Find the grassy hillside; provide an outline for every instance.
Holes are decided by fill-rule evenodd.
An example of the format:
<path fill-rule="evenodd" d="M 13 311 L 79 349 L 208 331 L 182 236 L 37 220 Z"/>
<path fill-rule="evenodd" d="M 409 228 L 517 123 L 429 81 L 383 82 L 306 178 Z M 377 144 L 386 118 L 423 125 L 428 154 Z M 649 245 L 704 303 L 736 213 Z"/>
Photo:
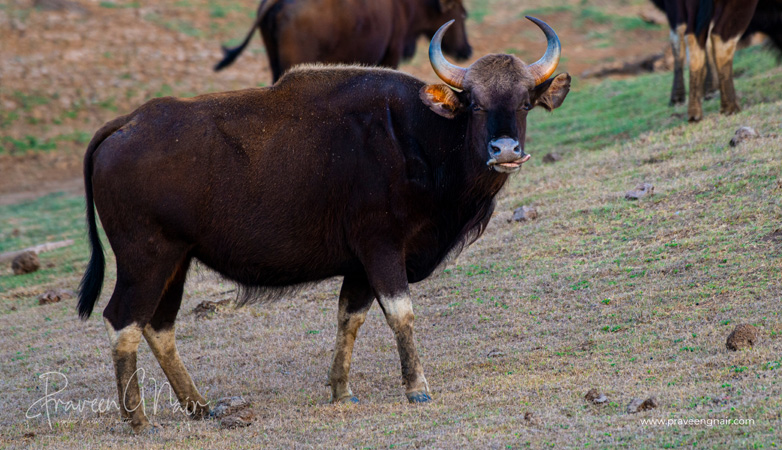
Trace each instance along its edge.
<path fill-rule="evenodd" d="M 578 83 L 562 108 L 551 114 L 533 113 L 528 151 L 536 157 L 513 178 L 499 200 L 498 211 L 487 232 L 452 265 L 414 287 L 418 344 L 435 401 L 422 407 L 404 404 L 393 337 L 377 307 L 373 308 L 357 342 L 352 377 L 361 405 L 329 405 L 325 382 L 335 333 L 337 279 L 273 304 L 220 312 L 209 320 L 198 320 L 190 312 L 199 301 L 226 298 L 231 286 L 200 268 L 192 272 L 177 331 L 180 351 L 197 384 L 209 399 L 241 394 L 254 403 L 258 421 L 247 429 L 220 432 L 215 421 L 188 422 L 165 408 L 154 417 L 165 427 L 153 437 L 133 437 L 108 414 L 53 415 L 53 430 L 40 418 L 24 420 L 25 410 L 42 395 L 38 374 L 54 369 L 67 374 L 70 386 L 62 398 L 112 398 L 116 395 L 108 347 L 99 314 L 84 323 L 77 321 L 73 300 L 39 307 L 34 297 L 52 286 L 75 289 L 88 257 L 82 226 L 83 200 L 58 194 L 1 209 L 0 252 L 45 240 L 76 238 L 76 246 L 41 255 L 45 270 L 17 278 L 0 271 L 0 377 L 8 387 L 0 401 L 0 443 L 14 447 L 108 447 L 126 444 L 148 448 L 341 447 L 364 448 L 679 448 L 773 448 L 780 445 L 782 322 L 780 318 L 782 255 L 782 138 L 782 72 L 757 48 L 740 54 L 738 88 L 746 111 L 728 118 L 716 114 L 717 100 L 707 103 L 704 122 L 688 126 L 667 107 L 669 75 L 654 75 L 590 85 Z M 724 340 L 736 324 L 756 325 L 761 340 L 752 351 L 727 352 Z M 752 425 L 652 426 L 641 422 L 650 419 L 752 419 Z M 540 217 L 531 223 L 508 223 L 512 209 L 523 204 L 537 207 Z M 742 124 L 755 127 L 764 137 L 730 148 L 729 139 Z M 635 202 L 625 201 L 622 194 L 640 182 L 654 183 L 655 196 Z M 631 416 L 624 411 L 632 398 L 657 397 L 659 408 Z M 144 344 L 138 364 L 159 381 L 165 378 Z M 592 406 L 582 398 L 591 387 L 608 395 L 607 406 Z M 545 166 L 539 158 L 550 149 L 565 154 L 561 162 Z M 98 310 L 105 304 L 113 283 L 111 270 Z"/>

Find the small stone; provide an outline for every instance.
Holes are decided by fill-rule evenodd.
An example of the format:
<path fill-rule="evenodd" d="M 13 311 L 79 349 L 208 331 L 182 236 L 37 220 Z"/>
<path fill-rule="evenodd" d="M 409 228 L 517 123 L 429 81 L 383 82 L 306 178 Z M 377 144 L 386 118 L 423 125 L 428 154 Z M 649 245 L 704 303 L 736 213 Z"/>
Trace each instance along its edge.
<path fill-rule="evenodd" d="M 253 411 L 249 409 L 246 409 L 225 417 L 220 420 L 220 427 L 225 429 L 229 429 L 241 427 L 246 427 L 252 424 L 255 417 L 255 415 Z"/>
<path fill-rule="evenodd" d="M 498 349 L 495 349 L 491 351 L 487 354 L 488 359 L 489 358 L 494 358 L 501 357 L 505 355 L 502 351 Z"/>
<path fill-rule="evenodd" d="M 562 157 L 561 155 L 557 153 L 546 153 L 548 154 L 544 155 L 542 159 L 543 163 L 551 164 L 559 161 L 563 158 Z"/>
<path fill-rule="evenodd" d="M 751 348 L 758 340 L 758 336 L 756 328 L 754 326 L 747 324 L 742 324 L 735 327 L 728 337 L 726 343 L 726 348 L 729 350 L 735 351 L 746 348 Z"/>
<path fill-rule="evenodd" d="M 654 186 L 649 183 L 639 183 L 634 190 L 628 191 L 625 195 L 625 199 L 630 200 L 637 200 L 648 195 L 654 195 Z"/>
<path fill-rule="evenodd" d="M 210 414 L 217 419 L 237 413 L 242 410 L 249 408 L 252 405 L 240 396 L 235 396 L 231 397 L 226 397 L 219 399 L 211 410 Z"/>
<path fill-rule="evenodd" d="M 658 403 L 655 397 L 650 397 L 642 401 L 641 399 L 635 398 L 631 401 L 627 408 L 627 413 L 632 414 L 653 409 L 658 407 Z"/>
<path fill-rule="evenodd" d="M 40 269 L 40 261 L 37 254 L 31 251 L 28 251 L 17 256 L 12 262 L 12 269 L 14 274 L 17 275 L 25 274 L 34 272 Z"/>
<path fill-rule="evenodd" d="M 527 425 L 538 425 L 540 422 L 538 418 L 536 418 L 533 412 L 525 412 L 524 416 L 524 420 Z"/>
<path fill-rule="evenodd" d="M 517 221 L 515 222 L 533 220 L 537 218 L 538 214 L 535 208 L 526 205 L 520 207 L 515 210 L 513 215 L 511 221 Z"/>
<path fill-rule="evenodd" d="M 60 302 L 61 300 L 70 298 L 73 296 L 72 292 L 63 290 L 50 290 L 38 296 L 39 305 L 43 305 Z"/>
<path fill-rule="evenodd" d="M 735 146 L 744 141 L 750 139 L 758 138 L 760 136 L 753 127 L 743 126 L 738 129 L 733 136 L 730 141 L 730 146 Z"/>
<path fill-rule="evenodd" d="M 599 393 L 595 388 L 589 390 L 585 396 L 585 400 L 594 404 L 602 405 L 607 403 L 608 401 L 607 397 L 603 394 Z"/>
<path fill-rule="evenodd" d="M 33 0 L 34 7 L 40 10 L 47 11 L 66 11 L 76 13 L 80 15 L 86 15 L 89 11 L 85 8 L 77 3 L 69 0 Z"/>
<path fill-rule="evenodd" d="M 198 320 L 199 319 L 209 318 L 210 317 L 217 312 L 219 308 L 227 305 L 231 302 L 228 298 L 223 300 L 214 302 L 215 301 L 203 301 L 196 306 L 192 311 Z"/>

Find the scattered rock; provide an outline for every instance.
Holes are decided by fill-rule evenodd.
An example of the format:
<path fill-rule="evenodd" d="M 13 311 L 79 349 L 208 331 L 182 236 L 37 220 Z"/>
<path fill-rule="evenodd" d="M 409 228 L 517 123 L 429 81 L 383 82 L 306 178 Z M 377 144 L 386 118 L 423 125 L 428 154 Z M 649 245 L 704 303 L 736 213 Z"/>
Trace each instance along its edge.
<path fill-rule="evenodd" d="M 594 348 L 595 346 L 595 341 L 591 339 L 589 339 L 581 343 L 579 349 L 582 351 L 588 351 Z"/>
<path fill-rule="evenodd" d="M 488 359 L 489 358 L 494 358 L 501 357 L 505 355 L 502 351 L 498 349 L 495 349 L 491 351 L 487 354 Z"/>
<path fill-rule="evenodd" d="M 65 299 L 72 298 L 74 294 L 70 291 L 62 290 L 50 290 L 38 296 L 39 305 L 44 305 L 53 303 L 57 303 Z"/>
<path fill-rule="evenodd" d="M 231 415 L 225 417 L 220 420 L 220 427 L 225 429 L 229 429 L 242 427 L 246 427 L 251 425 L 255 417 L 254 411 L 247 409 L 239 412 L 235 414 Z"/>
<path fill-rule="evenodd" d="M 743 126 L 738 129 L 733 136 L 730 141 L 730 146 L 735 146 L 744 141 L 750 139 L 758 138 L 760 136 L 753 127 Z"/>
<path fill-rule="evenodd" d="M 209 318 L 214 314 L 222 307 L 227 306 L 230 302 L 229 298 L 215 302 L 213 301 L 203 301 L 196 306 L 192 311 L 196 318 L 200 319 Z"/>
<path fill-rule="evenodd" d="M 627 413 L 632 414 L 653 409 L 659 406 L 657 401 L 655 397 L 650 397 L 642 401 L 641 399 L 635 398 L 631 401 L 627 408 Z"/>
<path fill-rule="evenodd" d="M 729 335 L 726 342 L 726 348 L 729 350 L 735 351 L 746 348 L 751 348 L 758 340 L 757 330 L 754 326 L 747 324 L 742 324 L 737 326 Z"/>
<path fill-rule="evenodd" d="M 634 190 L 628 191 L 625 195 L 625 199 L 630 200 L 637 200 L 648 195 L 654 195 L 654 186 L 649 183 L 639 183 Z"/>
<path fill-rule="evenodd" d="M 718 406 L 723 406 L 727 405 L 727 404 L 730 399 L 728 396 L 726 396 L 718 394 L 712 398 L 712 403 Z"/>
<path fill-rule="evenodd" d="M 775 230 L 762 238 L 761 237 L 761 241 L 767 241 L 779 243 L 782 243 L 782 229 L 775 229 Z"/>
<path fill-rule="evenodd" d="M 531 425 L 537 425 L 541 422 L 535 417 L 533 412 L 525 412 L 524 416 L 524 420 L 526 424 Z"/>
<path fill-rule="evenodd" d="M 211 410 L 210 415 L 218 419 L 227 416 L 234 414 L 244 409 L 248 408 L 252 405 L 240 396 L 235 396 L 231 397 L 226 397 L 219 399 Z"/>
<path fill-rule="evenodd" d="M 75 13 L 81 15 L 86 15 L 90 12 L 78 3 L 68 0 L 34 0 L 34 8 L 45 11 L 66 11 Z"/>
<path fill-rule="evenodd" d="M 608 403 L 608 399 L 605 395 L 600 393 L 595 388 L 589 390 L 585 396 L 585 400 L 591 403 L 599 405 L 604 405 Z"/>
<path fill-rule="evenodd" d="M 518 208 L 514 211 L 511 221 L 517 221 L 515 222 L 533 220 L 537 218 L 538 214 L 535 208 L 526 205 Z"/>
<path fill-rule="evenodd" d="M 563 158 L 560 154 L 556 153 L 546 153 L 548 154 L 544 155 L 542 159 L 543 163 L 547 163 L 549 164 L 554 163 L 559 161 Z"/>
<path fill-rule="evenodd" d="M 212 409 L 210 414 L 214 417 L 220 420 L 220 427 L 228 429 L 240 427 L 245 427 L 251 425 L 255 417 L 254 412 L 250 409 L 251 404 L 238 395 L 233 397 L 220 398 Z"/>
<path fill-rule="evenodd" d="M 14 274 L 17 275 L 25 274 L 34 272 L 40 269 L 40 261 L 37 254 L 34 252 L 25 252 L 14 258 L 12 262 L 12 269 Z"/>

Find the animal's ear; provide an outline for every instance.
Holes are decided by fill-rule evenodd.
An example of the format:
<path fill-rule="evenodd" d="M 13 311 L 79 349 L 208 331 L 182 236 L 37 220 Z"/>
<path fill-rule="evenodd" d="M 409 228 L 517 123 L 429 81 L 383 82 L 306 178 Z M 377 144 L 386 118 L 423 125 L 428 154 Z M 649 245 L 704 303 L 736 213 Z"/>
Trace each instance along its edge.
<path fill-rule="evenodd" d="M 439 4 L 441 12 L 446 12 L 457 5 L 457 1 L 455 0 L 439 0 Z"/>
<path fill-rule="evenodd" d="M 463 105 L 457 96 L 451 88 L 444 84 L 424 85 L 419 91 L 419 95 L 424 104 L 437 114 L 449 119 L 454 118 Z"/>
<path fill-rule="evenodd" d="M 570 89 L 571 78 L 568 73 L 562 73 L 553 78 L 546 81 L 535 87 L 532 94 L 534 107 L 539 105 L 549 111 L 559 107 L 563 102 Z"/>

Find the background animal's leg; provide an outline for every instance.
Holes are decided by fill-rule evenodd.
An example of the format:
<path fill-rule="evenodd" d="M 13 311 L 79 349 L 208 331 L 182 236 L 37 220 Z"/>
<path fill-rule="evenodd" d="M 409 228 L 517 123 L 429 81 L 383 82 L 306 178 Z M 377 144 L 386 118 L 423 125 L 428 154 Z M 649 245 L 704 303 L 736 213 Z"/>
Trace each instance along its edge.
<path fill-rule="evenodd" d="M 721 106 L 720 111 L 725 114 L 732 114 L 740 111 L 740 109 L 734 88 L 733 77 L 733 59 L 737 44 L 741 36 L 749 26 L 758 4 L 758 0 L 745 0 L 741 2 L 727 2 L 718 6 L 714 15 L 712 33 L 714 57 L 718 73 L 721 98 Z"/>
<path fill-rule="evenodd" d="M 709 100 L 716 97 L 719 89 L 719 80 L 718 71 L 715 60 L 713 41 L 713 36 L 710 34 L 707 39 L 705 50 L 707 75 L 706 76 L 704 88 L 704 99 Z"/>
<path fill-rule="evenodd" d="M 409 402 L 426 402 L 430 400 L 429 389 L 415 345 L 413 330 L 414 317 L 408 283 L 404 256 L 398 251 L 391 249 L 383 251 L 379 245 L 372 245 L 373 252 L 362 260 L 370 283 L 385 315 L 388 324 L 395 334 L 407 396 Z"/>
<path fill-rule="evenodd" d="M 329 379 L 332 393 L 331 402 L 347 401 L 358 402 L 357 397 L 353 396 L 349 383 L 349 374 L 353 349 L 358 330 L 363 323 L 374 299 L 374 295 L 365 276 L 349 276 L 345 277 L 340 294 L 338 314 L 338 329 L 333 361 L 329 375 Z"/>
<path fill-rule="evenodd" d="M 208 415 L 209 410 L 207 402 L 194 385 L 192 379 L 184 365 L 176 347 L 175 336 L 175 322 L 178 311 L 181 305 L 183 290 L 189 264 L 189 259 L 181 264 L 171 279 L 165 292 L 151 320 L 143 329 L 143 334 L 160 365 L 166 375 L 173 390 L 177 397 L 184 412 L 192 418 L 202 418 Z"/>
<path fill-rule="evenodd" d="M 401 61 L 404 50 L 404 48 L 397 48 L 392 44 L 386 51 L 385 55 L 381 59 L 378 64 L 378 65 L 386 67 L 394 68 L 398 67 Z M 415 49 L 413 48 L 413 54 Z"/>
<path fill-rule="evenodd" d="M 704 84 L 706 75 L 705 52 L 705 38 L 702 45 L 694 34 L 687 34 L 686 39 L 689 52 L 690 82 L 689 91 L 688 120 L 692 122 L 696 122 L 701 120 L 703 116 L 702 105 L 702 101 L 704 97 Z"/>
<path fill-rule="evenodd" d="M 684 67 L 686 54 L 686 50 L 684 36 L 685 24 L 680 24 L 675 30 L 671 30 L 670 37 L 674 60 L 674 77 L 669 105 L 672 106 L 684 103 L 685 99 L 686 91 L 684 83 Z"/>
<path fill-rule="evenodd" d="M 721 95 L 721 103 L 720 112 L 726 114 L 732 114 L 740 111 L 740 108 L 734 87 L 733 78 L 733 59 L 740 34 L 726 41 L 719 35 L 713 35 L 713 43 L 714 57 L 717 67 L 717 72 L 719 76 L 719 87 Z"/>

